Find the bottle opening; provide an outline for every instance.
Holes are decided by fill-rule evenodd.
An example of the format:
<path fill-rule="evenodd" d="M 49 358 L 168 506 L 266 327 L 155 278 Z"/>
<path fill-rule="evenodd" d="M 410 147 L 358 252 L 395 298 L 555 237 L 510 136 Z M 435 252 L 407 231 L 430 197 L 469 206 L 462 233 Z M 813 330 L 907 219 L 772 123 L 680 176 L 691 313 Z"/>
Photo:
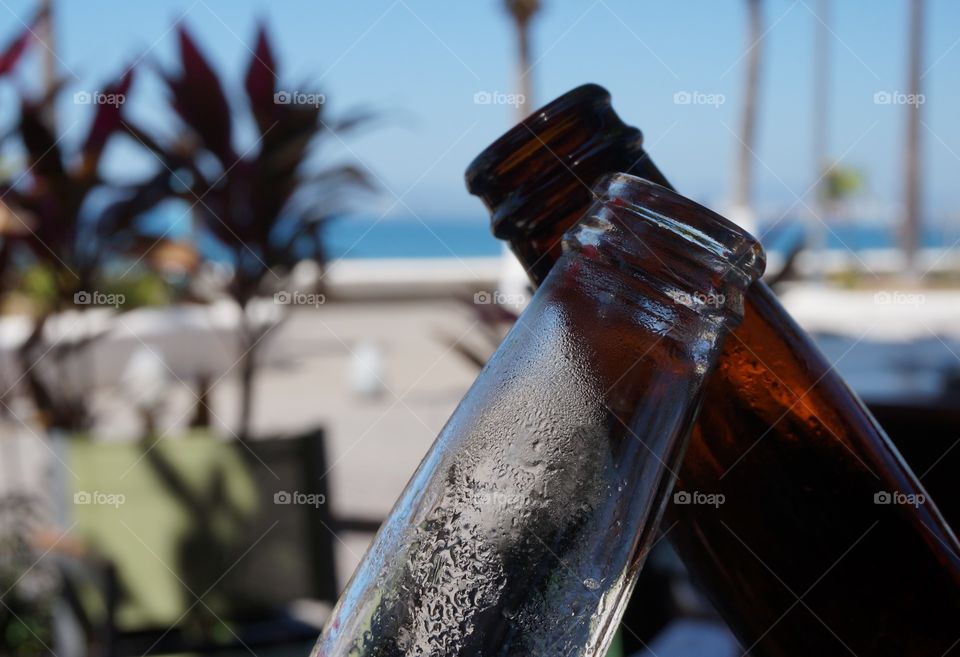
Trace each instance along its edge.
<path fill-rule="evenodd" d="M 491 212 L 493 233 L 502 240 L 547 229 L 559 222 L 574 221 L 591 200 L 591 188 L 599 175 L 612 170 L 630 171 L 633 166 L 645 166 L 649 160 L 642 149 L 643 137 L 641 131 L 625 124 L 612 108 L 610 92 L 597 84 L 585 84 L 570 91 L 541 108 L 503 135 L 476 157 L 466 170 L 465 177 L 468 190 L 482 199 Z"/>
<path fill-rule="evenodd" d="M 765 257 L 760 243 L 746 231 L 713 211 L 671 190 L 639 177 L 619 173 L 609 175 L 600 180 L 594 188 L 597 200 L 579 223 L 567 232 L 564 238 L 564 251 L 573 251 L 644 281 L 683 305 L 708 313 L 713 309 L 740 312 L 741 292 L 764 272 Z"/>

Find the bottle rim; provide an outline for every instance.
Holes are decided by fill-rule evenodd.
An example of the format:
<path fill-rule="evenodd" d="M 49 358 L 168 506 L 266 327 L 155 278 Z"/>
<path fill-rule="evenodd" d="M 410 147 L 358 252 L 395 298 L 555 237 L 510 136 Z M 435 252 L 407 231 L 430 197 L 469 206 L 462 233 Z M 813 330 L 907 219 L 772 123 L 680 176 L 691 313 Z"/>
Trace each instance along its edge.
<path fill-rule="evenodd" d="M 596 239 L 594 234 L 602 223 L 615 223 L 622 239 L 622 257 L 627 266 L 643 269 L 643 259 L 658 255 L 651 245 L 644 245 L 644 239 L 657 239 L 661 236 L 682 240 L 681 245 L 714 273 L 734 276 L 736 283 L 745 286 L 762 275 L 765 267 L 765 254 L 759 241 L 743 228 L 706 207 L 668 188 L 643 178 L 625 173 L 614 173 L 603 176 L 593 188 L 595 203 L 579 222 L 569 229 L 564 236 L 564 248 L 578 250 Z"/>
<path fill-rule="evenodd" d="M 569 184 L 570 176 L 575 176 L 587 191 L 597 179 L 584 174 L 589 162 L 604 155 L 605 150 L 613 147 L 642 153 L 643 136 L 640 130 L 623 122 L 613 109 L 610 91 L 599 85 L 589 82 L 573 89 L 540 108 L 502 135 L 480 153 L 468 166 L 465 173 L 465 181 L 469 192 L 481 198 L 491 211 L 492 230 L 498 238 L 505 239 L 546 229 L 533 217 L 526 217 L 525 199 L 534 194 L 539 198 L 555 184 Z M 551 173 L 544 172 L 534 180 L 513 189 L 502 189 L 505 176 L 517 171 L 527 172 L 529 166 L 550 168 Z M 592 123 L 604 126 L 602 132 L 595 132 L 595 138 L 570 141 L 568 136 Z M 568 201 L 564 205 L 576 206 L 576 202 Z M 566 140 L 562 148 L 556 145 Z"/>
<path fill-rule="evenodd" d="M 473 185 L 479 184 L 483 175 L 505 157 L 501 152 L 514 153 L 517 148 L 530 140 L 535 135 L 543 131 L 535 129 L 548 123 L 559 113 L 563 113 L 580 106 L 602 106 L 611 104 L 611 96 L 608 90 L 596 83 L 587 83 L 574 88 L 534 111 L 526 118 L 500 136 L 476 156 L 468 166 L 464 174 L 468 188 L 474 194 Z"/>

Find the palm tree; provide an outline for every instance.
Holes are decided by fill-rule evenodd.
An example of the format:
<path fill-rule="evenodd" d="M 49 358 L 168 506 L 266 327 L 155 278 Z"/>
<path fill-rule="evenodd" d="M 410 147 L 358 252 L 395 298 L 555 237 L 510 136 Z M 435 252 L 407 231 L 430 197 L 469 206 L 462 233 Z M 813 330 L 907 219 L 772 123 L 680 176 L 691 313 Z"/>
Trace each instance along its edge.
<path fill-rule="evenodd" d="M 518 93 L 522 95 L 523 102 L 518 105 L 519 118 L 524 119 L 527 113 L 526 108 L 532 106 L 532 86 L 529 72 L 531 67 L 530 58 L 529 26 L 533 17 L 540 9 L 540 0 L 505 0 L 505 6 L 515 25 L 516 29 L 518 53 Z"/>
<path fill-rule="evenodd" d="M 902 232 L 902 243 L 906 259 L 908 273 L 916 273 L 916 255 L 919 244 L 921 203 L 920 192 L 920 143 L 919 132 L 921 103 L 906 104 L 908 114 L 907 121 L 905 164 L 905 219 Z M 921 64 L 923 44 L 923 26 L 924 4 L 923 0 L 912 0 L 910 10 L 909 33 L 909 71 L 908 92 L 910 98 L 919 99 L 921 91 Z"/>
<path fill-rule="evenodd" d="M 831 202 L 827 200 L 833 191 L 829 187 L 831 172 L 828 156 L 829 132 L 830 43 L 829 33 L 830 15 L 829 0 L 819 0 L 816 15 L 814 53 L 814 79 L 812 99 L 812 135 L 811 139 L 815 182 L 811 190 L 810 205 L 808 209 L 809 230 L 807 246 L 820 256 L 826 247 L 827 228 L 824 222 L 824 208 Z M 822 277 L 822 271 L 818 268 L 816 276 Z"/>
<path fill-rule="evenodd" d="M 746 78 L 744 88 L 744 100 L 741 125 L 740 147 L 737 161 L 733 205 L 737 212 L 745 217 L 752 217 L 749 211 L 753 178 L 752 156 L 755 151 L 756 123 L 760 65 L 761 58 L 760 43 L 762 32 L 762 23 L 761 0 L 747 0 L 748 20 L 748 49 L 746 55 Z"/>
<path fill-rule="evenodd" d="M 110 259 L 126 257 L 138 251 L 140 242 L 153 239 L 142 232 L 136 218 L 159 205 L 171 174 L 165 170 L 135 185 L 121 187 L 109 181 L 101 165 L 108 146 L 121 132 L 121 103 L 97 103 L 85 140 L 76 145 L 66 144 L 47 108 L 57 101 L 55 94 L 38 99 L 22 97 L 18 124 L 3 137 L 12 142 L 18 142 L 26 156 L 23 168 L 0 180 L 0 194 L 10 231 L 2 237 L 10 258 L 30 262 L 45 282 L 43 295 L 38 296 L 38 315 L 29 335 L 18 350 L 23 380 L 44 422 L 51 429 L 73 431 L 89 429 L 91 419 L 88 391 L 64 374 L 67 361 L 91 341 L 88 337 L 46 343 L 44 336 L 49 320 L 65 310 L 88 310 L 91 290 L 106 289 Z M 127 96 L 135 75 L 130 68 L 104 88 L 104 96 Z"/>
<path fill-rule="evenodd" d="M 813 125 L 812 146 L 815 171 L 815 180 L 819 180 L 824 174 L 828 165 L 827 154 L 829 139 L 829 123 L 828 118 L 829 104 L 830 68 L 829 9 L 829 0 L 818 0 L 817 23 L 815 30 L 813 107 Z"/>

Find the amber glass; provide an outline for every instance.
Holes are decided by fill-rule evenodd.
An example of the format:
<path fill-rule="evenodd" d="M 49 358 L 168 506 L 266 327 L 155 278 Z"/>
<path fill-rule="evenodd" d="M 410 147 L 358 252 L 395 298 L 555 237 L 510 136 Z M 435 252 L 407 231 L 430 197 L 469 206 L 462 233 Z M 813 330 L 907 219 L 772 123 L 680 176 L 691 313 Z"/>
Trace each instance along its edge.
<path fill-rule="evenodd" d="M 663 526 L 682 559 L 751 655 L 942 655 L 960 643 L 960 544 L 931 499 L 864 406 L 761 281 L 746 292 L 744 321 L 725 342 L 717 369 L 708 380 L 702 407 Z M 633 173 L 652 172 L 661 184 L 666 182 L 642 149 L 639 132 L 624 125 L 611 108 L 609 93 L 594 84 L 574 90 L 535 113 L 488 148 L 467 169 L 467 185 L 490 208 L 496 234 L 508 240 L 536 284 L 558 256 L 561 235 L 592 202 L 588 181 L 637 160 Z M 642 248 L 639 257 L 658 258 L 656 249 Z"/>
<path fill-rule="evenodd" d="M 476 158 L 467 173 L 471 193 L 480 195 L 490 208 L 493 233 L 499 238 L 509 242 L 536 282 L 542 281 L 559 255 L 563 233 L 578 220 L 592 200 L 591 187 L 605 173 L 627 172 L 670 188 L 669 184 L 643 150 L 643 137 L 639 130 L 623 123 L 611 107 L 609 95 L 598 85 L 584 85 L 564 95 L 505 135 Z M 573 196 L 569 189 L 571 180 L 578 183 L 583 193 Z"/>
<path fill-rule="evenodd" d="M 677 194 L 638 178 L 621 174 L 604 180 L 597 188 L 600 198 L 580 224 L 565 237 L 565 253 L 449 420 L 398 501 L 338 603 L 313 653 L 317 657 L 483 656 L 550 657 L 603 657 L 660 521 L 697 408 L 706 374 L 713 368 L 723 338 L 742 315 L 742 292 L 762 270 L 763 260 L 758 244 L 737 227 Z M 635 256 L 642 241 L 670 255 L 671 267 Z M 722 304 L 703 305 L 690 301 L 706 288 L 725 299 Z"/>

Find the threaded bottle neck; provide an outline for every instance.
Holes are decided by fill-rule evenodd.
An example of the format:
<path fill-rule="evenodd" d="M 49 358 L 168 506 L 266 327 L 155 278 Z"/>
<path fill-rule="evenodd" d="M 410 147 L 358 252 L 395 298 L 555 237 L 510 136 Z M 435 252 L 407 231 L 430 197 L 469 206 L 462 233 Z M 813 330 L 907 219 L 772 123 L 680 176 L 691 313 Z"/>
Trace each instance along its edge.
<path fill-rule="evenodd" d="M 626 174 L 612 174 L 601 179 L 593 189 L 597 199 L 577 225 L 566 233 L 563 242 L 564 251 L 585 258 L 609 271 L 616 271 L 643 296 L 655 291 L 703 316 L 739 320 L 742 316 L 742 293 L 763 272 L 765 260 L 762 248 L 756 239 L 736 225 L 697 203 L 670 190 L 638 177 Z"/>
<path fill-rule="evenodd" d="M 574 89 L 540 109 L 501 137 L 478 156 L 469 166 L 465 176 L 469 191 L 482 199 L 491 212 L 493 231 L 500 239 L 528 239 L 534 235 L 551 231 L 560 225 L 560 233 L 574 223 L 592 201 L 591 188 L 599 176 L 611 171 L 624 171 L 650 179 L 662 185 L 669 185 L 643 150 L 643 135 L 638 129 L 625 124 L 612 108 L 609 92 L 598 85 L 588 84 Z"/>

